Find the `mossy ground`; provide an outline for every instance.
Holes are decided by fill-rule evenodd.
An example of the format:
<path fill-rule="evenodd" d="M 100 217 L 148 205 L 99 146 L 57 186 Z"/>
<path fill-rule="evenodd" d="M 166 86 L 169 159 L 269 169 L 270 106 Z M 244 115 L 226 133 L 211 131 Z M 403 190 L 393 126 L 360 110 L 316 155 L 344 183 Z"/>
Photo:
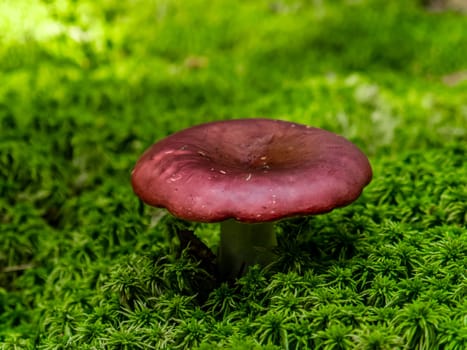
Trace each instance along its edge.
<path fill-rule="evenodd" d="M 31 2 L 21 0 L 0 2 L 0 348 L 5 349 L 402 349 L 467 349 L 467 164 L 466 160 L 467 90 L 467 16 L 453 11 L 429 12 L 420 1 L 395 0 L 325 1 L 298 0 L 220 1 L 194 0 L 78 1 L 56 0 Z M 180 223 L 162 211 L 141 205 L 132 192 L 129 180 L 131 168 L 144 149 L 163 136 L 192 125 L 213 120 L 258 116 L 282 119 L 320 127 L 342 134 L 367 153 L 374 168 L 374 179 L 356 203 L 325 215 L 280 222 L 277 261 L 267 269 L 253 268 L 234 285 L 223 284 L 211 290 L 212 277 L 185 253 L 178 252 L 174 229 L 186 224 L 215 251 L 218 226 Z"/>

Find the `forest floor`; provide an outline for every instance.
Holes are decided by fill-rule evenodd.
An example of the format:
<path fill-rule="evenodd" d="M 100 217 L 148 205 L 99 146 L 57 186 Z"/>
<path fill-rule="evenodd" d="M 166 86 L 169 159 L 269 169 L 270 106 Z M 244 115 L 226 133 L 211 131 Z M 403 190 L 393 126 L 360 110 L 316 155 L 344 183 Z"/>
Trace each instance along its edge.
<path fill-rule="evenodd" d="M 0 7 L 0 349 L 453 349 L 467 349 L 467 146 L 467 16 L 460 10 L 427 6 L 421 1 L 338 0 L 334 1 L 292 0 L 227 1 L 189 0 L 82 1 L 62 0 L 38 1 L 1 1 Z M 180 253 L 176 232 L 182 228 L 192 230 L 214 253 L 219 242 L 218 225 L 180 222 L 162 210 L 142 205 L 132 191 L 129 174 L 138 158 L 154 141 L 187 127 L 208 121 L 265 116 L 328 129 L 349 139 L 368 155 L 374 171 L 373 180 L 355 203 L 324 215 L 286 220 L 277 224 L 278 246 L 274 263 L 266 269 L 255 266 L 233 284 L 219 283 L 186 250 Z"/>

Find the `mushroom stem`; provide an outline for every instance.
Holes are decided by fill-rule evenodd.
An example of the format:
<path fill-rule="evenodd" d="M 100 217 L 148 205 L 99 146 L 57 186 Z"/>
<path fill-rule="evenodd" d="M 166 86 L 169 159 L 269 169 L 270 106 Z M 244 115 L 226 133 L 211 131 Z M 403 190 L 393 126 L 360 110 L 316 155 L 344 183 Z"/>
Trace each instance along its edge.
<path fill-rule="evenodd" d="M 244 223 L 231 219 L 221 222 L 220 245 L 218 255 L 218 265 L 221 278 L 228 280 L 234 279 L 242 275 L 249 266 L 256 264 L 264 266 L 271 262 L 273 258 L 273 254 L 272 250 L 277 244 L 273 222 L 256 223 L 252 224 Z"/>

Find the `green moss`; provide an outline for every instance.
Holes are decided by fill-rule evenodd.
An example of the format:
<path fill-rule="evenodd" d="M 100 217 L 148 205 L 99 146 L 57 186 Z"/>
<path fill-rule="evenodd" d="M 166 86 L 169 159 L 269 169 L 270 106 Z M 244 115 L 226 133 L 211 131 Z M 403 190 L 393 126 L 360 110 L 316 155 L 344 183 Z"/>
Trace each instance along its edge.
<path fill-rule="evenodd" d="M 454 12 L 430 13 L 417 1 L 274 1 L 140 0 L 131 2 L 53 1 L 0 4 L 0 263 L 0 344 L 2 349 L 116 348 L 121 349 L 462 349 L 467 348 L 466 302 L 467 234 L 466 150 L 467 116 L 465 71 L 467 16 Z M 279 222 L 276 260 L 264 269 L 254 266 L 237 283 L 215 285 L 215 279 L 187 250 L 179 251 L 176 229 L 192 229 L 215 251 L 219 238 L 219 226 L 179 222 L 162 211 L 142 205 L 130 190 L 130 172 L 139 155 L 155 140 L 188 126 L 212 120 L 255 116 L 279 118 L 325 128 L 346 136 L 368 154 L 374 170 L 374 179 L 355 203 L 324 215 Z"/>

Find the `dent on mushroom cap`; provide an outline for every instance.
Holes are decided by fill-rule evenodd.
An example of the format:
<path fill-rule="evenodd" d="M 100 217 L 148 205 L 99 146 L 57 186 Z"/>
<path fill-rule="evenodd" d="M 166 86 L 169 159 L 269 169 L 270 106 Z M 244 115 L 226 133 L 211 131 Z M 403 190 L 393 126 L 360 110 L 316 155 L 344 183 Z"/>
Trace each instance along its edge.
<path fill-rule="evenodd" d="M 290 144 L 284 149 L 284 138 L 290 143 L 297 142 L 297 135 L 290 135 L 284 130 L 279 129 L 266 131 L 261 128 L 254 128 L 250 129 L 242 128 L 230 128 L 226 129 L 223 125 L 212 125 L 209 134 L 203 133 L 201 139 L 205 144 L 204 149 L 210 149 L 201 151 L 215 163 L 231 168 L 253 169 L 261 169 L 286 164 L 286 158 L 290 161 L 294 160 L 299 161 L 299 154 L 293 151 L 297 148 Z M 227 149 L 220 146 L 224 144 L 229 146 Z"/>

